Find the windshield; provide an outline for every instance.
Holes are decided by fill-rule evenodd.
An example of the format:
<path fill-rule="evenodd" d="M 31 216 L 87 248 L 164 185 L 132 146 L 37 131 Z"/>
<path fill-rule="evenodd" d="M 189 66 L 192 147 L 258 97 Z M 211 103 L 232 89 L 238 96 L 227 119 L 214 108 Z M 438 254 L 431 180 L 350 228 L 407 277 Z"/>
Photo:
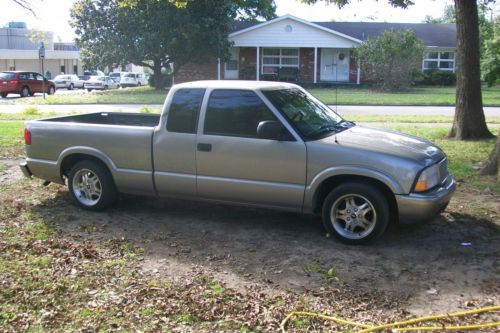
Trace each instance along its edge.
<path fill-rule="evenodd" d="M 135 78 L 135 74 L 130 73 L 128 74 L 123 75 L 128 78 Z"/>
<path fill-rule="evenodd" d="M 120 75 L 120 73 L 112 73 L 108 76 L 113 77 L 119 77 Z"/>
<path fill-rule="evenodd" d="M 54 80 L 58 80 L 69 79 L 69 77 L 67 76 L 61 75 L 59 75 L 55 77 Z"/>
<path fill-rule="evenodd" d="M 5 79 L 11 79 L 16 77 L 16 74 L 14 73 L 0 73 L 0 78 Z"/>
<path fill-rule="evenodd" d="M 262 92 L 277 109 L 288 119 L 304 138 L 311 139 L 322 137 L 328 134 L 337 132 L 352 126 L 352 123 L 346 121 L 326 106 L 313 99 L 300 89 L 293 88 L 291 89 L 269 90 L 263 90 Z"/>

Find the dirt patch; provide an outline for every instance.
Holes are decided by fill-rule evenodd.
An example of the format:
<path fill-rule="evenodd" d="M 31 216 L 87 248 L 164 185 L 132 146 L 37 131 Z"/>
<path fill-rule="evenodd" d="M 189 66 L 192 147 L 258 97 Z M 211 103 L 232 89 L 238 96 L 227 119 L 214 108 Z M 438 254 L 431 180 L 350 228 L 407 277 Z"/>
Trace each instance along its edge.
<path fill-rule="evenodd" d="M 444 214 L 427 223 L 409 227 L 393 227 L 377 243 L 367 246 L 347 246 L 326 237 L 319 217 L 185 201 L 130 197 L 123 199 L 113 208 L 103 213 L 91 213 L 76 208 L 69 204 L 69 196 L 64 188 L 51 184 L 52 191 L 60 191 L 54 202 L 45 202 L 38 211 L 62 222 L 62 232 L 97 241 L 119 238 L 129 240 L 145 249 L 143 269 L 175 281 L 189 276 L 194 268 L 202 268 L 232 288 L 243 291 L 253 286 L 270 290 L 291 290 L 313 294 L 337 288 L 347 288 L 362 293 L 382 295 L 403 302 L 411 313 L 422 314 L 456 310 L 465 307 L 498 304 L 500 292 L 499 264 L 500 230 L 498 218 L 477 218 L 462 207 L 468 202 L 469 190 L 458 191 L 449 208 Z M 483 194 L 482 200 L 497 200 L 493 195 Z"/>
<path fill-rule="evenodd" d="M 19 164 L 21 160 L 0 159 L 0 186 L 3 185 L 12 184 L 18 181 L 23 176 L 19 168 Z"/>
<path fill-rule="evenodd" d="M 431 221 L 420 225 L 392 227 L 374 244 L 366 246 L 348 246 L 326 237 L 319 217 L 288 213 L 186 201 L 126 196 L 112 208 L 102 213 L 87 212 L 72 205 L 66 188 L 52 184 L 46 189 L 32 181 L 25 183 L 32 191 L 40 191 L 40 202 L 35 211 L 48 220 L 57 221 L 62 234 L 98 242 L 123 238 L 144 249 L 143 270 L 174 281 L 182 280 L 192 275 L 193 269 L 202 270 L 215 277 L 229 287 L 244 292 L 257 288 L 271 293 L 275 291 L 290 291 L 315 295 L 339 289 L 349 290 L 362 296 L 392 299 L 413 314 L 439 313 L 464 308 L 496 304 L 500 302 L 500 243 L 499 198 L 486 190 L 481 192 L 461 185 L 445 213 Z M 0 174 L 3 182 L 12 182 L 22 177 L 16 162 L 2 162 L 4 166 Z M 45 190 L 58 195 L 43 196 Z M 389 305 L 385 310 L 392 311 L 397 310 Z"/>

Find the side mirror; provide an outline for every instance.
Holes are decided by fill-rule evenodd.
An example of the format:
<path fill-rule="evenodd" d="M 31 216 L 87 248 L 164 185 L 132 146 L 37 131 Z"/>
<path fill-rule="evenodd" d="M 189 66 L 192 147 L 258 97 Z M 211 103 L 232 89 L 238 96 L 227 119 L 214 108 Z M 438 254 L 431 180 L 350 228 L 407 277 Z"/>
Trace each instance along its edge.
<path fill-rule="evenodd" d="M 285 141 L 292 141 L 293 138 L 284 126 L 278 121 L 261 121 L 257 127 L 257 137 L 259 138 L 272 140 Z"/>

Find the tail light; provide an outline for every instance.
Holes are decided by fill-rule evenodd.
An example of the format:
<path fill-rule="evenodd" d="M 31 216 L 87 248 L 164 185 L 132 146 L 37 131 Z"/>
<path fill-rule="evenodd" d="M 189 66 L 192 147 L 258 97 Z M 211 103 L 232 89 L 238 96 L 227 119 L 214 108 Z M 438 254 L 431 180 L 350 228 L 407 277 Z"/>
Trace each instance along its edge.
<path fill-rule="evenodd" d="M 16 79 L 12 80 L 9 80 L 8 83 L 10 84 L 14 84 L 14 85 L 19 83 L 20 82 Z"/>
<path fill-rule="evenodd" d="M 26 145 L 31 145 L 32 141 L 31 137 L 31 133 L 26 127 L 24 130 L 24 140 Z"/>

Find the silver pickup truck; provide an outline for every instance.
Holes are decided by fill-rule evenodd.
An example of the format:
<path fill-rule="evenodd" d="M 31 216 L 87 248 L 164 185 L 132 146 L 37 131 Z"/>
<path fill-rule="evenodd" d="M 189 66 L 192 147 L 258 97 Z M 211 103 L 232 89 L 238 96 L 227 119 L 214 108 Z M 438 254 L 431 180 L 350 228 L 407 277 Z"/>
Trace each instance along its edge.
<path fill-rule="evenodd" d="M 205 200 L 242 205 L 321 214 L 326 229 L 343 242 L 354 244 L 366 243 L 381 235 L 390 221 L 415 222 L 432 218 L 446 207 L 456 186 L 447 168 L 447 158 L 439 148 L 424 139 L 391 131 L 362 127 L 345 120 L 297 85 L 274 82 L 230 81 L 200 81 L 173 86 L 165 101 L 162 115 L 119 113 L 95 113 L 29 121 L 25 125 L 26 161 L 20 165 L 24 174 L 60 184 L 67 183 L 74 202 L 85 210 L 101 210 L 111 205 L 120 193 Z"/>

